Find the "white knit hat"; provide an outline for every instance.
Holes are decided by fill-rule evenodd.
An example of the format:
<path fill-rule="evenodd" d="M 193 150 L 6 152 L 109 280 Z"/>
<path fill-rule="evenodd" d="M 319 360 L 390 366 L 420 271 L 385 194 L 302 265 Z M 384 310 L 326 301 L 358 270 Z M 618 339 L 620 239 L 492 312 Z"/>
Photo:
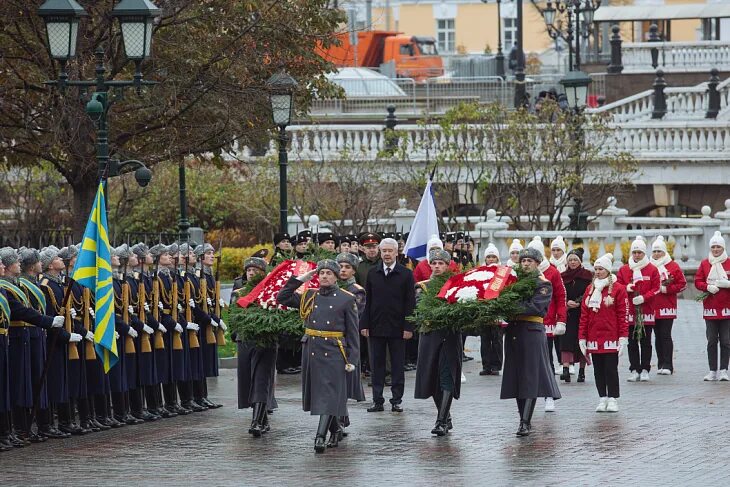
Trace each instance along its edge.
<path fill-rule="evenodd" d="M 720 231 L 716 231 L 711 239 L 709 244 L 711 248 L 714 245 L 718 245 L 724 247 L 722 248 L 726 248 L 725 240 L 724 239 Z"/>
<path fill-rule="evenodd" d="M 611 271 L 613 263 L 613 255 L 610 253 L 606 253 L 594 262 L 594 267 L 600 267 L 605 269 Z"/>
<path fill-rule="evenodd" d="M 667 246 L 663 236 L 659 235 L 652 244 L 652 251 L 656 251 L 658 250 L 664 252 L 665 254 L 668 253 Z"/>
<path fill-rule="evenodd" d="M 500 258 L 499 251 L 496 246 L 492 243 L 490 242 L 485 250 L 484 255 L 485 260 L 487 256 L 495 256 L 499 259 Z"/>
<path fill-rule="evenodd" d="M 521 243 L 519 239 L 513 239 L 513 240 L 509 247 L 509 252 L 511 253 L 515 251 L 519 252 L 520 251 L 524 248 Z"/>
<path fill-rule="evenodd" d="M 428 240 L 427 245 L 427 254 L 432 248 L 437 247 L 443 249 L 443 244 L 441 240 L 439 239 L 437 235 L 432 235 L 430 239 Z"/>
<path fill-rule="evenodd" d="M 551 250 L 557 248 L 561 249 L 565 254 L 566 251 L 566 245 L 564 240 L 562 236 L 557 236 L 551 243 Z"/>
<path fill-rule="evenodd" d="M 647 248 L 646 243 L 643 237 L 641 236 L 637 236 L 635 240 L 631 242 L 630 252 L 639 251 L 646 253 Z"/>
<path fill-rule="evenodd" d="M 538 251 L 544 256 L 544 245 L 542 241 L 540 236 L 534 236 L 532 240 L 528 243 L 527 247 L 532 248 Z"/>

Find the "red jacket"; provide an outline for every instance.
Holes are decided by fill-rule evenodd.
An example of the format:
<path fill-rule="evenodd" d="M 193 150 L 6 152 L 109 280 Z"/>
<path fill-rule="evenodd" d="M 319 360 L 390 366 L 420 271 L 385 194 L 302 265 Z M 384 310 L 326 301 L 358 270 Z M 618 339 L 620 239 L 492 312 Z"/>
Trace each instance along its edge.
<path fill-rule="evenodd" d="M 709 295 L 703 302 L 703 316 L 705 320 L 721 320 L 730 318 L 730 289 L 726 288 L 721 288 L 718 293 Z M 708 259 L 704 259 L 701 263 L 695 275 L 695 287 L 702 292 L 706 292 L 708 284 L 713 284 L 713 282 L 708 282 L 707 277 L 710 271 L 711 267 Z M 727 259 L 722 265 L 730 279 L 730 259 Z"/>
<path fill-rule="evenodd" d="M 632 292 L 627 292 L 629 303 L 629 307 L 628 320 L 630 324 L 634 324 L 634 315 L 636 306 L 632 304 L 632 300 L 637 294 L 643 296 L 644 302 L 641 307 L 644 323 L 646 325 L 653 325 L 655 321 L 654 304 L 654 298 L 660 291 L 661 282 L 657 268 L 653 264 L 649 263 L 641 270 L 642 279 L 636 282 Z M 628 264 L 624 264 L 619 270 L 617 274 L 617 281 L 625 286 L 633 282 L 633 273 Z"/>
<path fill-rule="evenodd" d="M 629 300 L 624 285 L 615 281 L 610 294 L 614 302 L 609 306 L 604 302 L 609 293 L 609 285 L 602 290 L 602 302 L 600 308 L 596 311 L 588 307 L 588 302 L 593 291 L 593 284 L 587 288 L 581 303 L 581 311 L 578 335 L 579 339 L 586 340 L 587 353 L 601 354 L 606 353 L 617 353 L 619 338 L 628 337 L 628 321 L 627 317 L 629 305 Z"/>
<path fill-rule="evenodd" d="M 413 271 L 414 278 L 416 282 L 419 282 L 430 279 L 432 273 L 428 259 L 420 260 Z M 458 265 L 452 260 L 449 264 L 449 271 L 455 274 L 457 274 L 461 272 Z"/>
<path fill-rule="evenodd" d="M 655 319 L 675 319 L 677 316 L 677 294 L 683 291 L 686 287 L 686 280 L 684 275 L 679 266 L 674 260 L 666 264 L 667 275 L 660 274 L 660 281 L 662 286 L 666 288 L 664 293 L 660 291 L 655 297 L 653 303 L 653 308 L 655 312 Z M 667 282 L 671 277 L 671 281 L 666 284 L 662 284 Z"/>
<path fill-rule="evenodd" d="M 546 314 L 543 320 L 546 332 L 548 337 L 552 337 L 556 324 L 559 322 L 565 323 L 567 319 L 567 313 L 566 290 L 560 273 L 554 265 L 551 264 L 543 273 L 546 279 L 550 281 L 552 285 L 552 298 Z"/>

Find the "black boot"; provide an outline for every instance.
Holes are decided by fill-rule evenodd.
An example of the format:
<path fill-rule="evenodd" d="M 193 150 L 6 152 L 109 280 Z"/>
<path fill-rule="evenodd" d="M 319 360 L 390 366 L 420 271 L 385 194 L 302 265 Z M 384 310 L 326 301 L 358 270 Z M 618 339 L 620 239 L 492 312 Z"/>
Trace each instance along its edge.
<path fill-rule="evenodd" d="M 337 447 L 341 438 L 341 430 L 339 422 L 337 417 L 332 416 L 330 422 L 330 428 L 329 426 L 330 436 L 329 440 L 327 443 L 327 448 L 332 448 Z"/>
<path fill-rule="evenodd" d="M 111 429 L 110 426 L 102 425 L 96 417 L 95 396 L 91 396 L 86 399 L 85 405 L 79 402 L 80 413 L 80 417 L 84 418 L 83 417 L 85 411 L 88 415 L 88 420 L 91 427 L 95 432 Z M 85 407 L 87 409 L 84 411 Z"/>
<path fill-rule="evenodd" d="M 341 436 L 340 440 L 344 439 L 343 438 L 348 436 L 348 432 L 344 429 L 346 428 L 350 425 L 350 421 L 349 416 L 343 416 L 339 418 Z"/>
<path fill-rule="evenodd" d="M 265 403 L 253 403 L 252 423 L 249 429 L 249 434 L 251 434 L 255 437 L 261 437 L 264 431 L 264 425 L 263 423 L 266 412 Z"/>
<path fill-rule="evenodd" d="M 453 397 L 452 391 L 442 391 L 436 424 L 431 433 L 437 436 L 445 436 L 448 432 L 448 420 Z"/>
<path fill-rule="evenodd" d="M 207 378 L 202 380 L 203 389 L 204 393 L 203 394 L 203 399 L 204 403 L 208 406 L 208 408 L 216 409 L 222 407 L 222 404 L 217 403 L 209 399 L 208 395 Z"/>
<path fill-rule="evenodd" d="M 325 444 L 327 432 L 328 432 L 332 416 L 326 415 L 321 415 L 315 439 L 314 449 L 316 453 L 323 453 L 326 448 Z"/>
<path fill-rule="evenodd" d="M 173 412 L 179 415 L 186 415 L 191 413 L 192 411 L 186 408 L 184 408 L 178 405 L 177 402 L 176 384 L 174 383 L 165 384 L 164 383 L 162 387 L 165 400 L 165 409 Z"/>
<path fill-rule="evenodd" d="M 82 435 L 88 433 L 88 432 L 76 424 L 74 415 L 72 413 L 72 406 L 70 402 L 68 403 L 58 403 L 56 406 L 58 418 L 58 430 L 73 435 Z"/>
<path fill-rule="evenodd" d="M 0 445 L 10 448 L 21 447 L 25 445 L 15 443 L 11 436 L 10 412 L 2 412 L 0 415 Z"/>
<path fill-rule="evenodd" d="M 562 374 L 560 375 L 560 379 L 565 381 L 567 383 L 571 382 L 571 379 L 569 371 L 569 367 L 565 367 L 564 365 Z"/>
<path fill-rule="evenodd" d="M 204 391 L 203 384 L 205 381 L 205 379 L 201 380 L 197 380 L 191 381 L 192 387 L 193 400 L 192 402 L 205 410 L 209 409 L 209 407 L 206 403 L 204 399 Z"/>
<path fill-rule="evenodd" d="M 585 368 L 583 367 L 581 367 L 578 374 L 577 381 L 579 383 L 585 382 Z"/>
<path fill-rule="evenodd" d="M 101 430 L 91 423 L 90 418 L 90 413 L 88 404 L 88 400 L 85 398 L 79 398 L 75 401 L 78 409 L 79 421 L 79 427 L 86 432 L 81 434 L 87 434 L 93 432 L 97 432 Z"/>
<path fill-rule="evenodd" d="M 61 431 L 55 427 L 53 407 L 50 405 L 48 409 L 39 409 L 37 414 L 38 434 L 46 437 L 50 439 L 63 439 L 70 438 L 72 434 Z"/>
<path fill-rule="evenodd" d="M 516 434 L 518 436 L 528 436 L 531 431 L 531 420 L 534 410 L 536 402 L 536 398 L 524 399 L 524 404 L 521 416 L 520 426 Z"/>
<path fill-rule="evenodd" d="M 207 407 L 202 407 L 193 401 L 193 396 L 192 381 L 179 381 L 177 385 L 180 398 L 181 407 L 189 410 L 192 412 L 199 412 L 207 410 Z"/>

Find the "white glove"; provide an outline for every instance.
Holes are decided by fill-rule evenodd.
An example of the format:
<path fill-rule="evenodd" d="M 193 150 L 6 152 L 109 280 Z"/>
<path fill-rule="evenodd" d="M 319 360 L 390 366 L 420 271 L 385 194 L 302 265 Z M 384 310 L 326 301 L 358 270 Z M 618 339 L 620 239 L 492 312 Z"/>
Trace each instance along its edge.
<path fill-rule="evenodd" d="M 196 323 L 188 322 L 187 326 L 186 327 L 187 330 L 199 331 L 199 325 Z"/>
<path fill-rule="evenodd" d="M 225 331 L 227 330 L 227 326 L 223 320 L 221 318 L 219 322 L 219 323 L 222 330 Z"/>
<path fill-rule="evenodd" d="M 154 333 L 154 331 L 152 328 L 145 324 L 144 326 L 143 324 L 143 330 L 146 334 L 150 335 Z"/>
<path fill-rule="evenodd" d="M 587 343 L 585 339 L 581 339 L 580 341 L 579 339 L 579 348 L 584 357 L 587 356 Z"/>
<path fill-rule="evenodd" d="M 75 319 L 77 315 L 76 309 L 72 307 L 69 312 L 72 319 Z"/>
<path fill-rule="evenodd" d="M 144 304 L 144 308 L 145 312 L 149 313 L 150 311 L 150 307 L 148 303 L 146 301 Z"/>
<path fill-rule="evenodd" d="M 213 302 L 211 298 L 209 296 L 207 299 L 207 303 L 209 307 L 213 306 Z"/>
<path fill-rule="evenodd" d="M 708 285 L 707 288 L 708 292 L 712 293 L 710 294 L 715 294 L 719 292 L 719 287 L 715 285 Z"/>
<path fill-rule="evenodd" d="M 634 284 L 632 283 L 630 283 L 626 285 L 626 289 L 627 293 L 629 293 L 633 292 L 634 288 Z"/>
<path fill-rule="evenodd" d="M 158 305 L 158 306 L 160 310 L 164 310 L 164 306 L 161 300 L 160 302 L 159 300 Z"/>
<path fill-rule="evenodd" d="M 618 356 L 622 356 L 625 348 L 628 343 L 628 337 L 621 337 L 620 339 L 619 337 Z"/>
<path fill-rule="evenodd" d="M 662 294 L 666 294 L 667 293 L 667 289 L 666 286 L 662 286 L 664 285 L 660 286 L 660 291 Z"/>
<path fill-rule="evenodd" d="M 138 333 L 135 329 L 130 327 L 128 333 L 132 338 L 136 338 L 138 337 Z"/>
<path fill-rule="evenodd" d="M 346 372 L 350 373 L 354 371 L 355 370 L 355 366 L 352 364 L 349 363 L 345 365 L 345 368 Z"/>
<path fill-rule="evenodd" d="M 644 297 L 640 295 L 638 296 L 637 296 L 632 299 L 632 303 L 635 305 L 640 305 L 644 303 Z"/>
<path fill-rule="evenodd" d="M 91 318 L 94 319 L 95 317 L 95 312 L 93 308 L 89 307 L 89 313 Z"/>
<path fill-rule="evenodd" d="M 175 327 L 175 331 L 177 331 L 179 333 L 183 333 L 184 330 L 183 330 L 182 326 L 178 323 L 176 323 Z"/>
<path fill-rule="evenodd" d="M 119 339 L 120 337 L 119 333 L 117 331 L 113 332 L 115 333 L 115 339 Z"/>
<path fill-rule="evenodd" d="M 219 303 L 221 307 L 226 307 L 226 302 L 222 299 L 224 298 L 219 298 Z"/>
<path fill-rule="evenodd" d="M 188 302 L 191 309 L 196 307 L 195 300 L 192 298 L 190 298 Z"/>
<path fill-rule="evenodd" d="M 179 302 L 177 306 L 179 312 L 183 311 L 183 308 L 181 304 Z"/>
<path fill-rule="evenodd" d="M 562 322 L 558 322 L 555 327 L 554 332 L 553 330 L 553 335 L 557 336 L 564 335 L 566 332 L 566 324 Z"/>
<path fill-rule="evenodd" d="M 85 338 L 88 341 L 93 343 L 94 341 L 94 336 L 93 332 L 89 331 L 87 331 Z"/>
<path fill-rule="evenodd" d="M 129 314 L 134 314 L 134 308 L 131 304 L 130 306 L 129 304 L 128 309 Z"/>
<path fill-rule="evenodd" d="M 65 321 L 65 317 L 63 316 L 54 316 L 52 324 L 52 328 L 60 328 L 64 326 Z"/>
<path fill-rule="evenodd" d="M 166 333 L 167 331 L 166 329 L 162 324 L 158 324 L 158 331 L 163 332 L 161 333 Z"/>
<path fill-rule="evenodd" d="M 214 320 L 211 320 L 211 325 L 216 328 L 219 326 L 219 323 Z"/>
<path fill-rule="evenodd" d="M 297 277 L 297 281 L 298 280 L 302 282 L 305 283 L 311 280 L 316 272 L 316 269 L 313 269 Z"/>
<path fill-rule="evenodd" d="M 76 343 L 80 342 L 83 338 L 82 335 L 75 333 L 70 333 L 69 343 Z"/>
<path fill-rule="evenodd" d="M 726 279 L 721 279 L 716 282 L 716 286 L 720 288 L 730 288 L 730 280 Z"/>

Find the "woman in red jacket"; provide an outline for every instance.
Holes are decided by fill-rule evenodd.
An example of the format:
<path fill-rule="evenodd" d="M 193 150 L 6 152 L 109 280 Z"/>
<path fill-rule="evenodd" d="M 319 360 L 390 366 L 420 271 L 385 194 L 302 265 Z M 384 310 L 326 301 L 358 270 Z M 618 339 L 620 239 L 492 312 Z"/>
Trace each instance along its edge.
<path fill-rule="evenodd" d="M 652 253 L 651 262 L 658 270 L 661 282 L 660 293 L 655 296 L 653 305 L 655 316 L 655 346 L 658 358 L 657 363 L 657 375 L 673 375 L 673 349 L 672 330 L 673 322 L 677 316 L 677 295 L 686 288 L 686 279 L 678 264 L 669 255 L 664 238 L 660 234 L 652 244 Z"/>
<path fill-rule="evenodd" d="M 640 235 L 631 243 L 631 255 L 625 265 L 620 268 L 617 274 L 617 281 L 625 286 L 630 302 L 628 320 L 630 328 L 628 347 L 631 373 L 628 382 L 648 381 L 652 352 L 651 335 L 655 320 L 653 305 L 655 296 L 660 292 L 661 283 L 657 269 L 649 260 L 646 254 L 646 243 Z M 634 334 L 635 316 L 638 312 L 642 314 L 644 326 L 644 333 L 639 344 Z"/>
<path fill-rule="evenodd" d="M 725 242 L 719 231 L 710 239 L 710 253 L 707 259 L 703 259 L 695 276 L 695 286 L 698 290 L 709 293 L 703 301 L 703 313 L 706 324 L 707 349 L 710 371 L 704 378 L 705 382 L 717 380 L 728 381 L 728 363 L 730 359 L 730 281 L 728 277 L 730 273 L 730 261 L 727 256 Z M 720 369 L 718 374 L 718 365 L 717 346 L 719 341 L 720 347 Z"/>
<path fill-rule="evenodd" d="M 591 354 L 596 385 L 600 398 L 596 412 L 617 412 L 619 392 L 618 360 L 627 344 L 629 331 L 627 316 L 629 303 L 625 288 L 611 272 L 613 255 L 609 253 L 601 257 L 594 263 L 595 277 L 582 299 L 579 329 L 579 347 L 584 355 Z"/>

